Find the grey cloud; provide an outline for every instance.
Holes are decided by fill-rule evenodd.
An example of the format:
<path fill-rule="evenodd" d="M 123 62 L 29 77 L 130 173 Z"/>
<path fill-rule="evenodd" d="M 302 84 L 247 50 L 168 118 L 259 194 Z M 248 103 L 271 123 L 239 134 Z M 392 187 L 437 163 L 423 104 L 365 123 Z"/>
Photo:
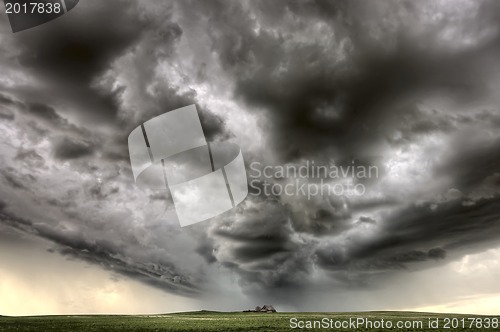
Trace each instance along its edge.
<path fill-rule="evenodd" d="M 119 253 L 124 250 L 119 245 L 108 239 L 97 239 L 87 240 L 84 233 L 80 235 L 67 233 L 63 230 L 51 227 L 47 225 L 39 223 L 33 223 L 32 221 L 15 216 L 7 211 L 4 205 L 0 214 L 0 222 L 5 225 L 42 237 L 53 242 L 56 246 L 52 251 L 71 257 L 77 258 L 119 273 L 142 281 L 158 288 L 185 295 L 191 296 L 199 292 L 199 287 L 191 281 L 194 276 L 185 276 L 180 272 L 176 271 L 176 267 L 171 263 L 165 260 L 159 261 L 155 264 L 148 264 L 140 261 L 136 262 L 130 257 L 125 257 Z"/>
<path fill-rule="evenodd" d="M 11 98 L 5 95 L 1 94 L 0 95 L 0 103 L 3 105 L 11 105 L 15 103 L 15 101 Z"/>
<path fill-rule="evenodd" d="M 0 105 L 3 105 L 0 109 L 0 118 L 6 120 L 13 120 L 15 117 L 14 113 L 7 108 L 16 104 L 16 101 L 10 97 L 6 95 L 0 94 Z"/>
<path fill-rule="evenodd" d="M 452 144 L 453 150 L 446 154 L 442 164 L 437 166 L 435 171 L 437 176 L 452 176 L 456 181 L 457 188 L 467 192 L 478 186 L 483 181 L 488 177 L 496 173 L 500 170 L 500 158 L 497 152 L 500 147 L 500 141 L 488 139 L 489 140 L 477 139 L 473 136 L 467 138 L 463 137 L 457 137 L 457 140 Z"/>
<path fill-rule="evenodd" d="M 446 250 L 445 250 L 441 248 L 432 248 L 427 253 L 430 258 L 437 259 L 444 259 L 446 256 Z"/>
<path fill-rule="evenodd" d="M 10 186 L 16 189 L 19 189 L 28 190 L 28 186 L 26 182 L 19 179 L 14 169 L 10 168 L 7 168 L 3 170 L 2 169 L 1 173 L 8 184 Z M 31 177 L 31 181 L 35 178 Z"/>
<path fill-rule="evenodd" d="M 45 165 L 45 161 L 44 158 L 33 149 L 20 149 L 17 153 L 15 159 L 27 163 L 30 167 L 37 168 L 43 167 Z"/>
<path fill-rule="evenodd" d="M 0 99 L 3 117 L 16 128 L 4 136 L 13 149 L 0 150 L 8 163 L 1 171 L 5 194 L 13 201 L 3 205 L 3 223 L 54 242 L 54 252 L 95 264 L 169 291 L 191 295 L 200 293 L 213 281 L 205 273 L 212 268 L 215 274 L 236 273 L 240 286 L 249 294 L 277 301 L 300 301 L 300 293 L 317 282 L 315 272 L 330 276 L 327 286 L 363 289 L 396 272 L 443 264 L 475 246 L 486 248 L 499 238 L 498 140 L 494 138 L 499 127 L 494 70 L 499 58 L 498 2 L 483 1 L 463 19 L 441 7 L 443 21 L 427 22 L 422 12 L 428 3 L 401 2 L 317 1 L 256 1 L 228 4 L 222 1 L 82 3 L 77 9 L 52 23 L 9 39 L 13 50 L 20 53 L 20 71 L 43 83 L 43 87 L 4 86 Z M 380 178 L 363 182 L 370 191 L 360 198 L 333 197 L 323 198 L 249 196 L 241 206 L 217 219 L 182 230 L 177 226 L 169 194 L 135 189 L 129 163 L 127 137 L 131 130 L 155 116 L 191 104 L 196 104 L 209 142 L 228 141 L 246 130 L 256 130 L 245 121 L 256 118 L 257 131 L 241 137 L 263 143 L 244 155 L 247 166 L 252 162 L 297 165 L 307 160 L 348 166 L 353 159 L 363 165 L 380 164 Z M 27 202 L 33 198 L 40 221 L 10 213 L 18 196 Z M 61 180 L 36 178 L 46 163 L 61 171 Z M 456 30 L 467 37 L 439 40 L 443 32 Z M 216 107 L 237 108 L 224 115 Z M 430 103 L 434 97 L 445 99 L 450 103 Z M 483 31 L 494 31 L 488 38 L 480 39 Z M 242 141 L 242 148 L 258 143 Z M 470 36 L 470 45 L 459 44 Z M 271 179 L 282 184 L 287 179 Z M 39 143 L 48 139 L 49 147 Z"/>
<path fill-rule="evenodd" d="M 199 110 L 198 112 L 202 125 L 203 130 L 206 137 L 208 141 L 221 140 L 225 140 L 231 137 L 233 135 L 229 132 L 228 132 L 224 122 L 220 117 L 212 113 L 208 110 L 204 108 L 197 106 Z"/>
<path fill-rule="evenodd" d="M 1 110 L 0 111 L 0 117 L 1 119 L 9 121 L 15 119 L 15 115 L 13 113 L 3 109 Z"/>
<path fill-rule="evenodd" d="M 217 262 L 217 259 L 214 253 L 215 249 L 214 248 L 214 244 L 213 240 L 209 238 L 206 235 L 200 238 L 200 243 L 197 247 L 196 249 L 196 253 L 203 257 L 206 262 L 210 264 Z"/>
<path fill-rule="evenodd" d="M 361 216 L 358 221 L 358 223 L 362 223 L 375 224 L 376 222 L 377 221 L 369 217 L 363 216 Z"/>
<path fill-rule="evenodd" d="M 430 204 L 410 207 L 401 211 L 385 220 L 382 229 L 382 235 L 367 242 L 360 240 L 350 242 L 348 246 L 324 245 L 316 251 L 318 263 L 326 268 L 340 270 L 347 268 L 362 271 L 374 269 L 381 270 L 406 268 L 406 263 L 427 261 L 429 259 L 445 259 L 447 250 L 463 248 L 475 244 L 486 243 L 498 237 L 499 224 L 496 220 L 498 204 L 498 197 L 488 200 L 484 200 L 473 206 L 464 206 L 456 201 L 440 204 L 436 210 L 430 209 Z M 427 250 L 409 249 L 409 248 L 428 248 Z M 439 247 L 434 246 L 439 243 Z"/>
<path fill-rule="evenodd" d="M 376 22 L 370 27 L 364 20 L 388 14 L 384 9 L 390 3 L 369 5 L 358 2 L 341 2 L 302 1 L 281 3 L 257 2 L 250 6 L 223 6 L 220 2 L 206 3 L 191 10 L 207 12 L 211 19 L 210 37 L 221 66 L 233 81 L 235 98 L 241 98 L 265 122 L 271 138 L 265 148 L 281 161 L 300 162 L 303 158 L 319 160 L 331 158 L 343 164 L 357 158 L 370 165 L 376 161 L 371 155 L 390 154 L 392 148 L 404 150 L 430 137 L 450 137 L 463 135 L 464 129 L 486 126 L 485 119 L 495 118 L 495 112 L 473 114 L 446 109 L 421 107 L 427 96 L 443 96 L 458 103 L 471 104 L 483 100 L 490 102 L 489 85 L 495 76 L 488 72 L 488 64 L 492 64 L 500 51 L 497 34 L 470 47 L 445 48 L 434 36 L 450 23 L 445 21 L 435 24 L 414 22 L 406 24 L 407 17 L 418 16 L 424 4 L 394 3 L 386 25 Z M 292 227 L 289 234 L 277 233 L 264 227 L 273 244 L 266 242 L 256 235 L 260 231 L 244 222 L 249 234 L 221 229 L 213 231 L 213 245 L 218 260 L 239 273 L 244 282 L 274 285 L 268 280 L 275 280 L 261 271 L 275 262 L 301 262 L 293 256 L 299 254 L 315 258 L 318 266 L 328 270 L 352 270 L 351 275 L 361 285 L 364 278 L 372 278 L 374 271 L 386 272 L 406 268 L 418 262 L 428 264 L 447 257 L 447 252 L 460 243 L 459 237 L 474 231 L 465 224 L 474 214 L 462 206 L 460 199 L 438 203 L 435 212 L 431 203 L 417 207 L 382 186 L 378 198 L 354 200 L 325 206 L 323 202 L 285 201 L 277 197 L 269 198 L 292 224 L 273 221 L 282 228 Z M 440 155 L 437 165 L 444 164 L 439 170 L 431 169 L 431 177 L 450 176 L 452 183 L 460 183 L 461 172 L 472 172 L 476 185 L 499 169 L 494 161 L 494 145 L 484 151 L 486 157 L 478 162 L 489 169 L 482 172 L 474 172 L 475 164 L 459 142 L 453 150 L 443 141 L 442 150 L 428 153 Z M 486 26 L 497 26 L 494 10 L 497 4 L 486 1 L 479 4 L 477 16 L 466 22 L 457 23 L 456 28 L 475 34 L 479 20 Z M 484 210 L 473 219 L 485 229 L 477 233 L 470 243 L 497 237 L 497 227 L 492 223 L 482 224 L 496 210 L 494 199 L 482 202 Z M 315 252 L 310 246 L 287 247 L 291 238 L 311 234 L 319 244 Z M 315 22 L 324 23 L 325 30 L 307 37 L 293 39 Z M 329 234 L 355 238 L 351 242 L 328 245 Z M 331 45 L 311 40 L 324 33 L 331 32 Z M 377 236 L 355 237 L 367 227 L 375 227 Z M 423 35 L 414 34 L 414 25 L 422 24 Z M 454 166 L 454 157 L 463 158 L 463 166 Z M 371 218 L 369 212 L 381 212 L 381 217 Z M 268 206 L 264 202 L 256 204 L 267 212 Z M 383 181 L 377 180 L 367 184 L 375 187 Z M 262 156 L 249 156 L 253 160 L 263 161 Z M 391 176 L 383 168 L 381 178 Z M 476 152 L 477 142 L 471 142 L 470 146 Z M 425 191 L 426 182 L 418 185 Z M 378 37 L 372 37 L 372 31 L 377 31 Z M 286 16 L 287 9 L 295 15 Z M 434 197 L 424 197 L 430 203 Z M 367 215 L 359 217 L 360 211 Z"/>
<path fill-rule="evenodd" d="M 103 119 L 115 116 L 117 111 L 117 107 L 113 93 L 106 93 L 93 88 L 93 81 L 109 67 L 111 61 L 118 56 L 137 41 L 146 24 L 131 14 L 132 4 L 122 1 L 116 1 L 112 4 L 108 3 L 102 5 L 90 4 L 82 4 L 87 9 L 72 12 L 71 18 L 64 18 L 42 26 L 35 32 L 29 31 L 16 37 L 16 43 L 20 50 L 19 61 L 27 70 L 31 70 L 54 84 L 65 93 L 67 97 L 75 99 L 82 103 L 85 111 Z M 86 15 L 91 15 L 94 24 L 75 24 L 84 22 L 90 17 Z M 118 5 L 122 10 L 116 11 Z M 113 20 L 108 19 L 113 14 Z"/>
<path fill-rule="evenodd" d="M 27 110 L 36 117 L 40 118 L 45 119 L 50 122 L 56 123 L 60 123 L 61 121 L 61 117 L 56 113 L 55 109 L 47 105 L 39 103 L 29 103 L 27 106 Z"/>
<path fill-rule="evenodd" d="M 481 125 L 471 116 L 447 110 L 424 110 L 419 108 L 419 100 L 435 94 L 469 105 L 481 100 L 492 101 L 488 86 L 494 76 L 488 74 L 488 65 L 499 53 L 498 34 L 469 48 L 450 50 L 440 47 L 431 35 L 412 35 L 412 25 L 400 24 L 393 35 L 388 30 L 375 44 L 362 20 L 369 5 L 340 3 L 324 9 L 325 3 L 304 1 L 282 4 L 299 15 L 287 21 L 282 10 L 271 10 L 277 5 L 262 2 L 250 9 L 261 25 L 258 33 L 243 7 L 220 8 L 218 3 L 207 9 L 226 25 L 218 27 L 215 21 L 211 32 L 221 65 L 232 75 L 235 83 L 235 95 L 265 114 L 263 118 L 271 121 L 271 142 L 267 148 L 284 161 L 294 162 L 301 159 L 326 155 L 337 160 L 365 159 L 372 163 L 366 152 L 387 152 L 386 144 L 396 143 L 404 148 L 432 135 L 461 135 L 467 126 Z M 432 258 L 444 258 L 448 246 L 459 245 L 458 237 L 477 231 L 473 241 L 499 236 L 495 223 L 483 224 L 496 210 L 496 199 L 482 202 L 480 215 L 473 218 L 484 230 L 465 226 L 474 215 L 457 201 L 437 205 L 437 211 L 433 211 L 430 205 L 410 207 L 388 191 L 388 196 L 370 203 L 351 202 L 343 217 L 348 225 L 352 214 L 366 208 L 381 211 L 397 208 L 397 214 L 385 217 L 374 227 L 382 227 L 383 235 L 345 247 L 340 245 L 325 251 L 317 250 L 318 265 L 328 269 L 335 266 L 343 270 L 355 265 L 361 275 L 364 269 L 400 269 L 412 262 L 424 262 Z M 496 144 L 490 142 L 483 148 L 477 148 L 481 141 L 458 142 L 452 149 L 434 152 L 444 154 L 438 161 L 446 163 L 432 175 L 438 178 L 446 173 L 456 183 L 469 180 L 476 185 L 500 169 L 495 161 Z M 335 53 L 322 44 L 288 39 L 287 33 L 305 25 L 311 17 L 325 21 L 332 32 L 332 39 L 339 48 L 343 37 L 351 43 L 346 49 L 347 60 L 336 64 Z M 290 213 L 296 232 L 310 232 L 318 235 L 328 233 L 328 225 L 339 226 L 335 214 L 320 204 L 298 202 L 299 213 Z M 497 26 L 494 11 L 498 4 L 486 1 L 480 4 L 476 20 L 485 20 L 487 25 Z M 395 9 L 389 20 L 401 22 L 408 13 L 417 12 L 420 6 L 407 3 Z M 243 246 L 230 251 L 235 257 L 259 259 L 259 252 Z M 270 258 L 282 249 L 279 241 L 269 248 L 264 245 L 261 249 Z M 474 23 L 457 27 L 474 32 L 476 27 Z M 442 25 L 422 27 L 439 32 L 447 23 Z M 350 227 L 335 228 L 340 234 L 350 231 Z M 283 211 L 293 211 L 293 205 L 283 205 Z M 445 249 L 434 249 L 437 244 Z M 255 280 L 256 274 L 247 277 Z M 472 152 L 466 152 L 469 144 Z"/>
<path fill-rule="evenodd" d="M 86 156 L 91 155 L 95 150 L 95 146 L 90 142 L 85 140 L 70 138 L 72 137 L 59 137 L 54 140 L 53 148 L 54 152 L 54 156 L 58 159 L 62 160 L 75 159 Z"/>
<path fill-rule="evenodd" d="M 256 206 L 248 200 L 246 206 L 241 208 L 244 213 L 231 216 L 224 220 L 213 225 L 211 234 L 214 242 L 214 255 L 217 261 L 238 272 L 242 278 L 241 280 L 247 290 L 253 289 L 257 292 L 260 286 L 276 289 L 300 285 L 307 278 L 307 274 L 311 267 L 311 262 L 308 260 L 311 244 L 304 240 L 294 236 L 293 230 L 287 219 L 286 212 L 275 203 L 265 202 Z"/>
<path fill-rule="evenodd" d="M 485 84 L 484 71 L 479 65 L 485 56 L 494 57 L 498 55 L 497 38 L 472 50 L 452 52 L 429 50 L 433 41 L 425 36 L 421 38 L 410 36 L 410 31 L 401 31 L 395 38 L 395 47 L 386 51 L 377 50 L 369 42 L 368 30 L 363 28 L 364 7 L 357 3 L 351 6 L 341 5 L 331 13 L 329 27 L 333 33 L 338 24 L 343 35 L 332 37 L 340 48 L 340 38 L 349 38 L 353 44 L 343 65 L 337 64 L 334 51 L 320 44 L 313 45 L 287 40 L 279 35 L 273 36 L 263 28 L 258 35 L 252 31 L 252 24 L 239 25 L 237 20 L 224 17 L 232 25 L 233 31 L 226 31 L 219 41 L 221 45 L 219 54 L 221 63 L 231 72 L 235 72 L 236 94 L 248 103 L 266 111 L 273 120 L 274 150 L 287 159 L 334 147 L 340 153 L 361 156 L 366 147 L 385 140 L 386 133 L 394 130 L 390 122 L 399 119 L 398 103 L 418 98 L 424 93 L 436 91 L 454 97 L 477 99 Z M 313 2 L 301 2 L 294 6 L 319 16 L 321 5 Z M 290 28 L 298 30 L 301 23 L 308 22 L 305 18 L 298 16 L 296 24 Z M 429 48 L 419 48 L 412 38 L 416 38 Z M 236 9 L 227 15 L 243 16 Z M 400 14 L 401 6 L 392 19 L 398 20 Z M 335 20 L 339 12 L 347 18 Z M 484 3 L 484 7 L 495 7 L 494 3 Z M 276 13 L 275 20 L 285 21 Z M 270 13 L 258 12 L 259 15 L 274 15 Z M 328 11 L 321 11 L 321 15 L 327 15 Z M 289 52 L 286 45 L 294 50 Z M 423 122 L 419 129 L 424 130 Z M 306 8 L 318 8 L 313 11 Z"/>

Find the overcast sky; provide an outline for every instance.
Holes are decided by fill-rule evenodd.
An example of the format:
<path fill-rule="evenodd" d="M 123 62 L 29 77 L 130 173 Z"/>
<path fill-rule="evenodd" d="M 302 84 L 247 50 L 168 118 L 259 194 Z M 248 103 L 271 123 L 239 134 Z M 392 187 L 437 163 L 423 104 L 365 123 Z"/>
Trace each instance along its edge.
<path fill-rule="evenodd" d="M 456 0 L 412 1 L 109 1 L 83 0 L 70 13 L 39 27 L 13 34 L 5 14 L 0 15 L 0 315 L 84 313 L 151 313 L 193 310 L 243 310 L 270 302 L 280 311 L 409 310 L 479 313 L 500 313 L 500 10 L 499 1 Z M 249 179 L 257 180 L 257 188 L 267 182 L 279 185 L 292 179 L 255 179 L 250 164 L 297 167 L 313 161 L 319 165 L 375 165 L 379 171 L 376 178 L 354 180 L 365 187 L 364 195 L 317 195 L 309 198 L 298 195 L 264 195 L 251 188 L 249 197 L 236 208 L 208 221 L 181 228 L 169 193 L 135 187 L 128 154 L 127 137 L 134 128 L 154 116 L 196 103 L 209 142 L 235 142 L 241 147 Z M 319 179 L 300 179 L 314 184 Z"/>

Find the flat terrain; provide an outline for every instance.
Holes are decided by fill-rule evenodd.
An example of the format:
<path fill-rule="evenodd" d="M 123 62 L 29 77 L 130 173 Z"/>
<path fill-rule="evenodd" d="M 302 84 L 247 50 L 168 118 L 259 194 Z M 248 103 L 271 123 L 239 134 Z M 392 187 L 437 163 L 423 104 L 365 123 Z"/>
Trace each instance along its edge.
<path fill-rule="evenodd" d="M 103 315 L 11 317 L 0 317 L 0 331 L 291 331 L 295 330 L 316 331 L 390 331 L 500 331 L 498 323 L 500 316 L 488 316 L 422 313 L 406 312 L 369 312 L 347 313 L 231 313 L 201 311 L 197 312 L 155 315 L 131 316 Z M 407 328 L 398 328 L 397 324 L 406 324 Z M 374 325 L 371 327 L 366 325 L 369 321 Z M 312 325 L 305 324 L 313 324 L 316 320 L 316 328 Z M 319 327 L 320 322 L 324 324 L 323 328 Z M 356 322 L 361 323 L 354 328 Z M 428 326 L 432 323 L 435 328 Z M 344 328 L 340 327 L 343 322 Z"/>

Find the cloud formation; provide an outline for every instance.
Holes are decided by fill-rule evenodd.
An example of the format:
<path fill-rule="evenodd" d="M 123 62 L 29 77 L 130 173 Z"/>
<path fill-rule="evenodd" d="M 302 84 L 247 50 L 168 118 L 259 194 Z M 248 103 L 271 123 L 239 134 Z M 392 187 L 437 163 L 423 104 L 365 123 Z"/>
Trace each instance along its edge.
<path fill-rule="evenodd" d="M 194 1 L 82 2 L 74 11 L 48 24 L 17 34 L 1 29 L 0 69 L 6 69 L 0 80 L 0 153 L 4 162 L 0 170 L 1 224 L 53 242 L 53 253 L 82 260 L 170 292 L 197 297 L 219 288 L 222 274 L 234 275 L 242 291 L 250 297 L 265 297 L 278 304 L 298 302 L 303 293 L 324 288 L 366 290 L 403 271 L 424 270 L 493 247 L 500 236 L 500 203 L 499 112 L 500 7 L 497 1 L 381 1 L 377 2 L 304 0 L 300 1 Z M 367 188 L 364 196 L 321 196 L 251 195 L 237 208 L 211 221 L 180 229 L 169 193 L 136 189 L 128 160 L 127 137 L 131 130 L 157 114 L 196 103 L 209 142 L 238 139 L 247 164 L 298 166 L 313 160 L 319 165 L 349 165 L 354 161 L 362 165 L 376 165 L 380 170 L 378 178 L 359 180 Z M 276 177 L 256 182 L 286 183 L 291 180 Z M 319 179 L 304 179 L 315 184 Z"/>

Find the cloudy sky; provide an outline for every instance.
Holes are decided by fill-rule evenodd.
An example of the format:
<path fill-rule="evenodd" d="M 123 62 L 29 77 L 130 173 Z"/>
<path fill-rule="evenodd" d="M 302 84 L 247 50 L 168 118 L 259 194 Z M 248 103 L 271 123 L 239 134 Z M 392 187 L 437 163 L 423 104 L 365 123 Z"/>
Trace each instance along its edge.
<path fill-rule="evenodd" d="M 243 310 L 270 302 L 282 311 L 407 310 L 478 313 L 500 313 L 500 16 L 499 1 L 334 1 L 312 0 L 264 1 L 112 1 L 83 0 L 71 12 L 42 26 L 12 34 L 6 14 L 0 16 L 0 315 L 88 313 L 151 313 L 192 310 Z M 196 103 L 209 142 L 236 142 L 242 150 L 249 180 L 254 180 L 249 196 L 236 208 L 208 221 L 181 228 L 169 192 L 136 188 L 131 170 L 127 144 L 128 133 L 155 115 Z M 312 162 L 318 165 L 374 165 L 379 176 L 368 179 L 326 179 L 328 185 L 349 181 L 362 184 L 366 190 L 362 195 L 266 195 L 258 189 L 266 183 L 281 185 L 296 179 L 258 177 L 249 165 L 297 167 Z M 317 183 L 318 179 L 307 178 L 300 183 Z"/>

